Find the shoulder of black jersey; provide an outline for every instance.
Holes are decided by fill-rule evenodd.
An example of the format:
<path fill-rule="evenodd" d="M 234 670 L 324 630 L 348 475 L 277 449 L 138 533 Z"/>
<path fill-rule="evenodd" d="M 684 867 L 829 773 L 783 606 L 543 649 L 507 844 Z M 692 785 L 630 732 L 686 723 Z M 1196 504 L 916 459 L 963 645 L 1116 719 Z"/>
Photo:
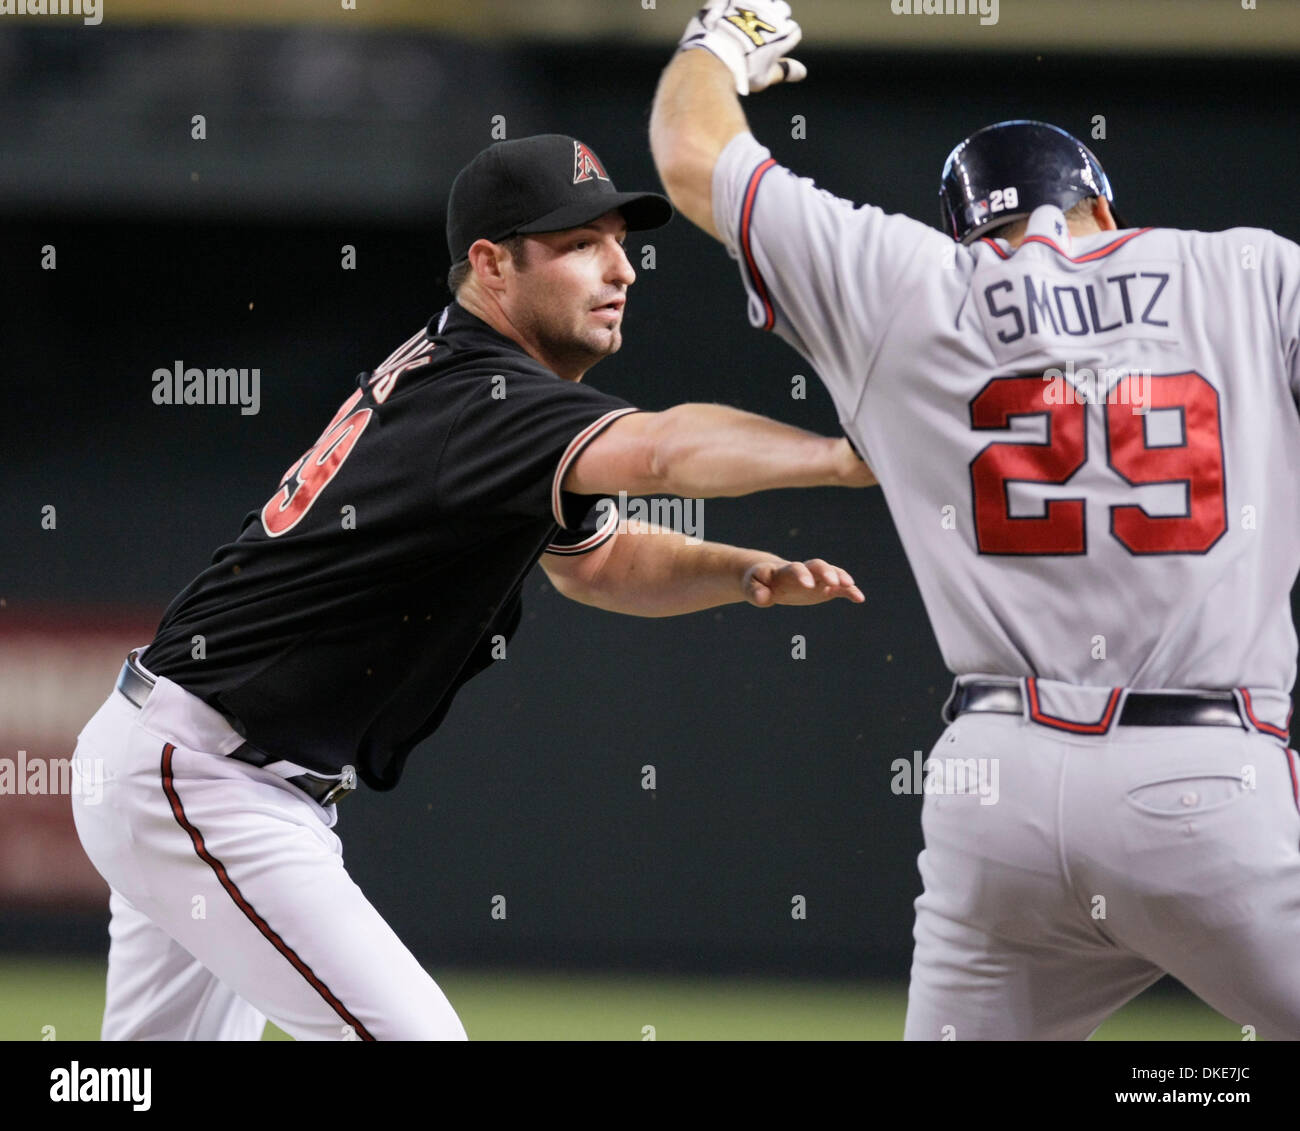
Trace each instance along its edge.
<path fill-rule="evenodd" d="M 533 363 L 533 360 L 519 344 L 499 332 L 458 303 L 453 301 L 429 322 L 426 332 L 432 340 L 443 343 L 457 350 L 471 349 L 520 358 Z"/>
<path fill-rule="evenodd" d="M 440 360 L 446 369 L 460 369 L 488 375 L 529 375 L 556 381 L 563 380 L 557 374 L 535 359 L 520 346 L 453 301 L 430 320 L 426 331 L 431 339 L 444 353 Z"/>
<path fill-rule="evenodd" d="M 564 383 L 562 378 L 546 367 L 525 354 L 505 352 L 492 348 L 462 342 L 451 346 L 448 352 L 442 359 L 446 368 L 484 376 L 497 374 Z"/>

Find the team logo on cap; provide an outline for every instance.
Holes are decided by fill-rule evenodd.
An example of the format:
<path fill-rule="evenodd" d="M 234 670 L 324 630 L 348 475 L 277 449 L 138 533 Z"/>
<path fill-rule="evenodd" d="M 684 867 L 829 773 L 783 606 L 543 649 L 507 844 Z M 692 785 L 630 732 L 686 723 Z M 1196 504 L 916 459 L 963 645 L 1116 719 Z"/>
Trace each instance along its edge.
<path fill-rule="evenodd" d="M 610 180 L 602 165 L 587 145 L 575 140 L 574 145 L 574 184 L 590 181 L 594 177 L 606 181 Z"/>

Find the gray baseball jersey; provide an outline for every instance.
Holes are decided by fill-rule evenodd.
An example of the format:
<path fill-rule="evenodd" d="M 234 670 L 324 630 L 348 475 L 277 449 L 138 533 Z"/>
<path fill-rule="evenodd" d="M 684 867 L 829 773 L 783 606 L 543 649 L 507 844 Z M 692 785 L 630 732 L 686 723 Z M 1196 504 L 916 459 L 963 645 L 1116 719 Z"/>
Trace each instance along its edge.
<path fill-rule="evenodd" d="M 987 238 L 968 248 L 918 221 L 838 198 L 777 164 L 750 134 L 740 134 L 723 152 L 712 180 L 715 223 L 743 272 L 752 323 L 778 333 L 812 362 L 833 399 L 843 428 L 880 480 L 944 657 L 953 672 L 1038 677 L 1075 686 L 1241 689 L 1262 730 L 1284 733 L 1298 651 L 1288 597 L 1300 563 L 1300 247 L 1266 230 L 1241 228 L 1218 233 L 1142 228 L 1071 239 L 1059 208 L 1039 207 L 1019 250 Z"/>

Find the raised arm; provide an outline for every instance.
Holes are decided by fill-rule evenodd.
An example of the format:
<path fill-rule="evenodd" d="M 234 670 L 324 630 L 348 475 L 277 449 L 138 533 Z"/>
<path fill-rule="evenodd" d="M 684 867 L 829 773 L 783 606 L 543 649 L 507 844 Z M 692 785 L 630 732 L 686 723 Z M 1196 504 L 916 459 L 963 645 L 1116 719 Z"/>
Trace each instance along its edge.
<path fill-rule="evenodd" d="M 866 487 L 877 482 L 869 467 L 857 456 L 846 440 L 829 438 L 731 407 L 709 404 L 683 404 L 659 413 L 633 413 L 617 419 L 585 447 L 563 477 L 562 489 L 581 495 L 614 495 L 623 490 L 630 495 L 668 494 L 694 498 L 738 496 L 768 489 L 829 486 Z"/>
<path fill-rule="evenodd" d="M 706 50 L 679 51 L 664 71 L 656 92 L 650 122 L 650 143 L 655 164 L 668 196 L 678 211 L 715 239 L 722 239 L 713 220 L 712 197 L 713 170 L 720 154 L 733 137 L 749 128 L 728 67 Z"/>
<path fill-rule="evenodd" d="M 775 83 L 800 81 L 807 72 L 801 63 L 785 56 L 800 42 L 801 31 L 786 0 L 709 0 L 688 25 L 679 50 L 661 78 L 652 109 L 650 144 L 658 172 L 674 205 L 699 227 L 719 240 L 712 212 L 712 179 L 715 163 L 730 140 L 749 128 L 737 95 L 760 91 Z"/>

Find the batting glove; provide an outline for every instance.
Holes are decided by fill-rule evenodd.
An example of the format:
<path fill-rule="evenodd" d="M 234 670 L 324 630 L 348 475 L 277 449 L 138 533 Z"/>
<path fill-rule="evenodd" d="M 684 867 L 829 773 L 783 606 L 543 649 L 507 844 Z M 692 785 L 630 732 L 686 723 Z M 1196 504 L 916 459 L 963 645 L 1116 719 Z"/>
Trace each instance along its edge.
<path fill-rule="evenodd" d="M 799 43 L 803 31 L 792 17 L 790 5 L 783 0 L 710 0 L 691 21 L 680 44 L 680 49 L 704 48 L 718 58 L 732 71 L 737 93 L 743 96 L 778 82 L 795 82 L 803 79 L 807 73 L 803 63 L 782 57 Z"/>

